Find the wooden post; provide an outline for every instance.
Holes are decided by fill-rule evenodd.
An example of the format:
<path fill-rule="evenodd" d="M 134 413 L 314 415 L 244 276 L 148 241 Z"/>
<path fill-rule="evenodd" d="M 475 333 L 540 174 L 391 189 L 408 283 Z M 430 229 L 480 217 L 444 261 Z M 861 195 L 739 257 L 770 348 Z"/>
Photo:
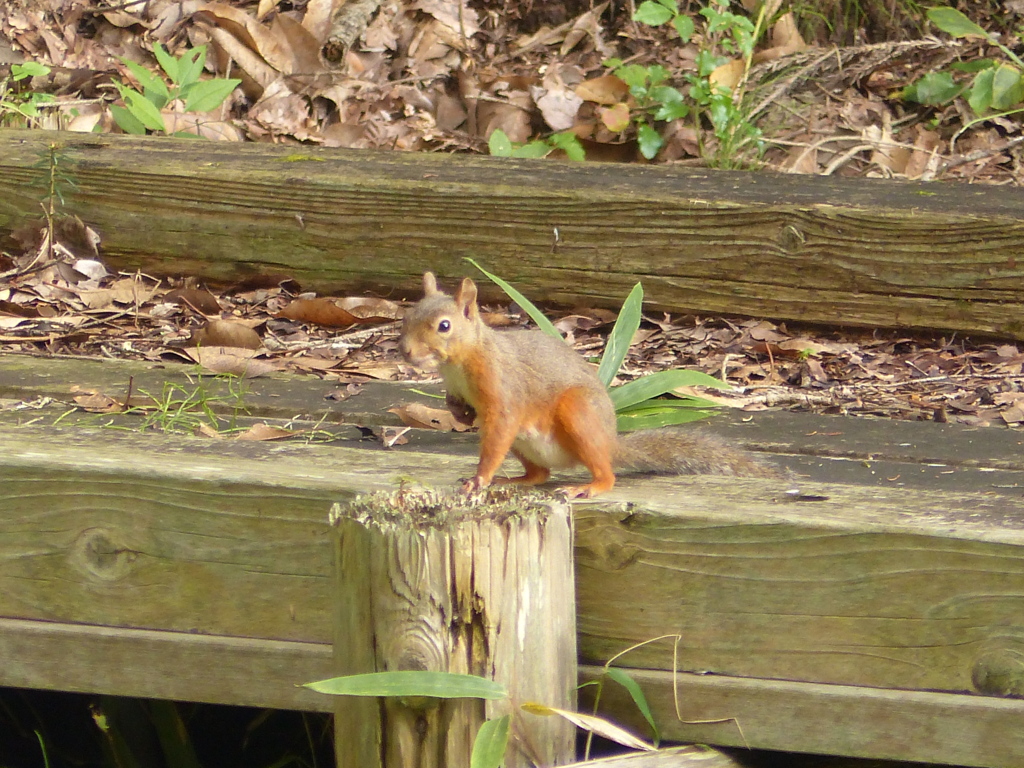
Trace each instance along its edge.
<path fill-rule="evenodd" d="M 470 497 L 430 491 L 403 491 L 372 495 L 333 508 L 331 519 L 338 532 L 335 655 L 338 674 L 407 670 L 441 671 L 479 675 L 503 683 L 510 692 L 509 700 L 433 699 L 419 701 L 338 697 L 335 713 L 337 763 L 340 768 L 468 767 L 474 735 L 483 721 L 511 713 L 512 725 L 506 767 L 563 765 L 574 760 L 574 728 L 562 719 L 525 714 L 518 705 L 530 701 L 573 710 L 576 702 L 576 626 L 572 527 L 567 503 L 501 486 Z"/>

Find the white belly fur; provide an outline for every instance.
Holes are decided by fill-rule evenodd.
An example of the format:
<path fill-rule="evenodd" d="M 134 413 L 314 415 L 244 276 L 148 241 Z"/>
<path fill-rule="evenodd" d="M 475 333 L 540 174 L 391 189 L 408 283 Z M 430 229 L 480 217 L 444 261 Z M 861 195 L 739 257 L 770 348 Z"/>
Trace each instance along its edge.
<path fill-rule="evenodd" d="M 513 448 L 530 461 L 540 466 L 556 469 L 562 469 L 574 466 L 579 463 L 573 456 L 565 451 L 552 437 L 543 435 L 533 428 L 527 428 L 520 432 L 513 444 Z"/>

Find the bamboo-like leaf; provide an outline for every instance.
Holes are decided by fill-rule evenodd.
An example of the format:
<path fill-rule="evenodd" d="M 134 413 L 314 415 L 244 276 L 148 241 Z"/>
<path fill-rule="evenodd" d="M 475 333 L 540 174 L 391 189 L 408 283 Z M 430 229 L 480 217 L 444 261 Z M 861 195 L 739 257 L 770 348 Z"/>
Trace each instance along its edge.
<path fill-rule="evenodd" d="M 642 286 L 638 281 L 623 304 L 609 337 L 598 371 L 598 377 L 605 386 L 609 385 L 619 370 L 627 354 L 633 338 L 641 322 L 643 294 Z"/>
<path fill-rule="evenodd" d="M 339 677 L 308 683 L 303 686 L 318 692 L 333 695 L 366 696 L 397 696 L 406 697 L 425 696 L 441 698 L 466 698 L 499 699 L 506 698 L 508 694 L 506 688 L 497 682 L 476 676 L 442 672 L 394 671 Z"/>
<path fill-rule="evenodd" d="M 654 720 L 650 707 L 642 690 L 639 685 L 630 675 L 620 668 L 612 667 L 607 667 L 604 672 L 609 678 L 625 688 L 633 700 L 636 706 L 651 728 L 653 735 L 653 742 L 656 747 L 660 741 L 660 732 Z"/>
<path fill-rule="evenodd" d="M 654 373 L 608 390 L 617 411 L 673 391 L 679 387 L 700 385 L 722 389 L 731 389 L 729 385 L 699 371 L 678 369 Z"/>
<path fill-rule="evenodd" d="M 643 429 L 653 429 L 684 424 L 704 419 L 714 414 L 714 410 L 705 410 L 706 406 L 697 399 L 693 402 L 688 402 L 689 398 L 681 400 L 669 400 L 661 399 L 633 406 L 616 414 L 618 432 L 628 432 Z M 716 407 L 713 403 L 709 407 Z"/>
<path fill-rule="evenodd" d="M 167 765 L 171 768 L 202 768 L 197 756 L 186 727 L 177 706 L 174 702 L 161 700 L 148 701 L 149 714 L 155 728 Z"/>
<path fill-rule="evenodd" d="M 485 721 L 480 727 L 473 744 L 470 762 L 470 768 L 498 768 L 503 764 L 509 736 L 510 726 L 510 715 L 507 714 L 499 718 Z"/>
<path fill-rule="evenodd" d="M 508 283 L 495 275 L 487 271 L 471 258 L 466 257 L 466 260 L 496 284 L 530 316 L 542 331 L 555 338 L 562 339 L 561 335 L 555 327 L 534 304 Z"/>
<path fill-rule="evenodd" d="M 642 740 L 620 727 L 600 717 L 564 710 L 536 703 L 531 702 L 520 705 L 522 709 L 533 714 L 545 716 L 558 716 L 562 717 L 580 728 L 633 749 L 647 751 L 655 751 L 656 747 Z"/>

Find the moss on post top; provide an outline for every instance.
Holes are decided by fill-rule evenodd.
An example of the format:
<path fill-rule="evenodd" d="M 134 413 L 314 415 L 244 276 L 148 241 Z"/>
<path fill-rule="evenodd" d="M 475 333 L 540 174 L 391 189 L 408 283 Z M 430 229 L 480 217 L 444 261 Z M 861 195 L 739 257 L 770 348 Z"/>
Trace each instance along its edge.
<path fill-rule="evenodd" d="M 333 504 L 329 518 L 330 525 L 337 526 L 342 519 L 350 519 L 362 524 L 370 523 L 378 527 L 402 527 L 418 529 L 445 528 L 465 522 L 489 521 L 493 523 L 502 524 L 518 519 L 534 517 L 544 521 L 551 514 L 560 510 L 565 513 L 569 506 L 563 499 L 547 493 L 506 485 L 487 487 L 471 494 L 432 488 L 401 489 L 397 491 L 383 491 L 362 495 L 350 502 Z"/>

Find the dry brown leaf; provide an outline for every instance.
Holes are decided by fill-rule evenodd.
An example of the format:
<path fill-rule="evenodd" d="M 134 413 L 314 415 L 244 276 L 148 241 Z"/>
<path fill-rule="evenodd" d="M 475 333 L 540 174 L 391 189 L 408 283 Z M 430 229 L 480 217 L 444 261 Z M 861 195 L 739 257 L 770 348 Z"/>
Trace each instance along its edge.
<path fill-rule="evenodd" d="M 576 116 L 584 100 L 571 90 L 563 86 L 556 89 L 540 90 L 534 93 L 536 104 L 544 120 L 553 131 L 563 131 L 572 128 L 576 120 Z"/>
<path fill-rule="evenodd" d="M 334 299 L 321 297 L 312 299 L 298 299 L 293 301 L 276 314 L 276 317 L 311 323 L 327 327 L 346 327 L 362 322 L 353 313 L 339 306 Z"/>
<path fill-rule="evenodd" d="M 612 132 L 617 133 L 624 131 L 630 126 L 630 111 L 628 105 L 624 103 L 620 103 L 611 107 L 600 110 L 600 118 L 602 123 Z"/>
<path fill-rule="evenodd" d="M 745 72 L 745 62 L 741 59 L 733 59 L 719 66 L 713 70 L 709 76 L 709 80 L 712 85 L 724 87 L 733 90 L 739 83 L 742 79 Z"/>
<path fill-rule="evenodd" d="M 139 306 L 153 297 L 157 290 L 157 285 L 148 285 L 135 277 L 121 278 L 109 286 L 113 303 Z"/>
<path fill-rule="evenodd" d="M 220 304 L 215 296 L 207 290 L 191 288 L 178 288 L 167 292 L 162 298 L 163 302 L 188 306 L 203 315 L 214 316 L 220 312 L 221 308 Z"/>
<path fill-rule="evenodd" d="M 552 707 L 534 702 L 528 702 L 521 705 L 522 710 L 536 715 L 547 716 L 560 716 L 580 728 L 633 749 L 645 751 L 655 751 L 656 747 L 644 741 L 617 725 L 597 716 L 584 714 Z"/>
<path fill-rule="evenodd" d="M 383 427 L 378 430 L 373 430 L 373 432 L 378 438 L 385 448 L 390 448 L 396 445 L 403 445 L 408 443 L 408 438 L 404 437 L 411 427 Z"/>
<path fill-rule="evenodd" d="M 217 319 L 213 319 L 207 325 L 193 332 L 190 342 L 192 346 L 207 347 L 233 347 L 251 350 L 257 350 L 263 347 L 262 341 L 257 333 L 247 325 L 239 322 Z"/>
<path fill-rule="evenodd" d="M 201 113 L 183 112 L 172 110 L 161 110 L 167 133 L 182 133 L 195 135 L 209 140 L 238 142 L 244 140 L 245 136 L 241 129 L 231 123 L 219 119 L 219 115 L 211 115 L 211 113 Z"/>
<path fill-rule="evenodd" d="M 245 378 L 252 378 L 267 375 L 277 370 L 277 366 L 269 361 L 253 359 L 256 353 L 252 350 L 236 347 L 209 346 L 184 349 L 180 351 L 210 372 L 236 375 Z"/>
<path fill-rule="evenodd" d="M 92 389 L 83 389 L 73 384 L 69 390 L 73 393 L 73 398 L 77 405 L 88 412 L 97 413 L 122 413 L 125 409 L 122 403 L 115 399 Z"/>
<path fill-rule="evenodd" d="M 395 413 L 404 424 L 411 427 L 444 431 L 452 431 L 463 432 L 471 428 L 457 419 L 449 410 L 442 408 L 434 408 L 418 403 L 410 403 L 389 410 L 390 413 Z"/>
<path fill-rule="evenodd" d="M 629 94 L 628 85 L 620 78 L 614 75 L 606 75 L 589 79 L 576 86 L 575 93 L 583 100 L 605 105 L 614 105 L 624 100 Z"/>
<path fill-rule="evenodd" d="M 258 423 L 253 425 L 247 430 L 237 435 L 234 439 L 245 441 L 266 441 L 284 439 L 303 434 L 307 430 L 293 430 L 272 426 L 265 423 Z"/>
<path fill-rule="evenodd" d="M 197 434 L 216 439 L 226 439 L 226 435 L 217 429 L 215 427 L 205 423 L 200 423 L 196 429 Z"/>
<path fill-rule="evenodd" d="M 401 319 L 403 314 L 402 307 L 396 302 L 380 298 L 364 297 L 346 297 L 333 300 L 339 307 L 348 311 L 363 323 L 380 322 L 388 322 Z"/>

